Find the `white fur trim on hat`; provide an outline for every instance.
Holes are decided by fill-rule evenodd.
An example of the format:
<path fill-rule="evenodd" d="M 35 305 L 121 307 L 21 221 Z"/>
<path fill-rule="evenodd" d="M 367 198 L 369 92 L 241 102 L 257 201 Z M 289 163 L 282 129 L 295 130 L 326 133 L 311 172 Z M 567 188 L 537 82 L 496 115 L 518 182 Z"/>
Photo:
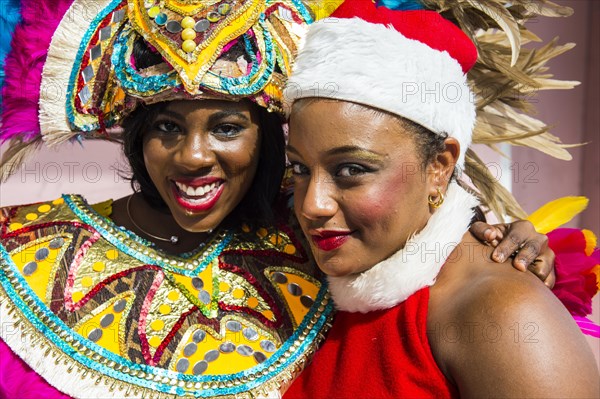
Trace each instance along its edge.
<path fill-rule="evenodd" d="M 384 110 L 411 120 L 436 133 L 446 133 L 460 142 L 461 150 L 458 165 L 463 167 L 465 153 L 470 143 L 476 115 L 473 96 L 461 67 L 447 52 L 436 50 L 419 41 L 407 38 L 393 28 L 378 24 L 369 23 L 357 18 L 349 19 L 326 18 L 311 25 L 294 65 L 293 72 L 285 91 L 286 102 L 289 106 L 296 100 L 309 97 L 318 97 L 350 101 Z"/>

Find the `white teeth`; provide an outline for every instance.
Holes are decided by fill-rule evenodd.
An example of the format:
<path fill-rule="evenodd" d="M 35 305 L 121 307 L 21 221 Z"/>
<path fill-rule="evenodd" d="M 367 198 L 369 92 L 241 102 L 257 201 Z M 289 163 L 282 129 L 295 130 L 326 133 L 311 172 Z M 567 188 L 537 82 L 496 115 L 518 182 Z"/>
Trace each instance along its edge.
<path fill-rule="evenodd" d="M 184 192 L 186 195 L 191 197 L 196 196 L 202 196 L 208 193 L 218 187 L 218 183 L 214 183 L 194 188 L 195 187 L 189 186 L 179 182 L 175 182 L 176 186 L 178 187 L 180 191 Z"/>

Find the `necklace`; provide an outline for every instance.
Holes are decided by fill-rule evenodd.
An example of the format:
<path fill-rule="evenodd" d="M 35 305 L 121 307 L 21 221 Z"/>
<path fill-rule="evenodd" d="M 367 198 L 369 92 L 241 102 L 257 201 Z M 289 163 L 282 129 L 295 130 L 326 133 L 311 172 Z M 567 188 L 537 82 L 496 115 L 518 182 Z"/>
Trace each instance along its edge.
<path fill-rule="evenodd" d="M 178 243 L 179 242 L 179 238 L 177 235 L 173 235 L 169 238 L 162 237 L 151 234 L 140 227 L 134 220 L 130 212 L 130 204 L 131 200 L 135 194 L 133 194 L 128 198 L 126 206 L 126 211 L 129 218 L 132 223 L 135 227 L 146 235 L 157 240 L 165 242 L 169 242 L 174 245 Z"/>

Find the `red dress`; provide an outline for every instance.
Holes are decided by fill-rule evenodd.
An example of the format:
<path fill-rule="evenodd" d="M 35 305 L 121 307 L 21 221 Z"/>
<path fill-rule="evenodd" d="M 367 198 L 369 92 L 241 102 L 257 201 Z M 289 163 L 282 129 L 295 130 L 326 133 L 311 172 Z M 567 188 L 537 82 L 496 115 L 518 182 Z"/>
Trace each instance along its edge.
<path fill-rule="evenodd" d="M 334 324 L 321 348 L 316 353 L 312 361 L 295 381 L 285 395 L 283 399 L 294 399 L 375 398 L 379 399 L 420 398 L 447 398 L 458 397 L 458 392 L 439 369 L 431 352 L 427 336 L 427 317 L 429 297 L 429 288 L 424 288 L 412 295 L 405 301 L 390 309 L 361 313 L 337 312 Z"/>

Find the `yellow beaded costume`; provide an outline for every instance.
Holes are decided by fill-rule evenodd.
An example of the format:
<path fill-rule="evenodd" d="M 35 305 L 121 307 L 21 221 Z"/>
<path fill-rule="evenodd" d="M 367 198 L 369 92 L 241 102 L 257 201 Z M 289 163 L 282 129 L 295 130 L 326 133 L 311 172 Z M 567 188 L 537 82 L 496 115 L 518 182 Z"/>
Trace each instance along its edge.
<path fill-rule="evenodd" d="M 202 397 L 245 395 L 249 397 L 271 397 L 292 381 L 315 349 L 331 319 L 333 307 L 315 264 L 309 261 L 300 241 L 288 227 L 251 229 L 244 225 L 237 231 L 218 231 L 195 252 L 181 256 L 171 256 L 155 249 L 141 238 L 115 225 L 87 204 L 81 196 L 68 195 L 51 202 L 2 209 L 0 299 L 2 320 L 13 323 L 19 334 L 3 334 L 3 339 L 39 373 L 60 389 L 74 396 L 82 390 L 99 397 L 122 397 L 127 394 L 137 397 L 176 395 Z M 35 336 L 36 340 L 23 346 L 22 337 Z M 64 374 L 53 382 L 57 368 Z"/>

